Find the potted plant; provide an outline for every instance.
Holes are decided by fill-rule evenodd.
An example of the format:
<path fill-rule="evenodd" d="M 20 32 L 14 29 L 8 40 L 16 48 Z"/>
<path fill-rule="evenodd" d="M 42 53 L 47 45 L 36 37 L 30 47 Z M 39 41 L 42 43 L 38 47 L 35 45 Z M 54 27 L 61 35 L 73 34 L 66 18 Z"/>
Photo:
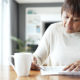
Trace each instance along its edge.
<path fill-rule="evenodd" d="M 16 37 L 11 37 L 11 40 L 16 42 L 18 46 L 18 48 L 14 51 L 19 52 L 27 52 L 25 51 L 30 52 L 31 51 L 31 47 L 28 47 L 27 44 L 27 39 L 26 41 L 22 41 L 22 40 Z"/>

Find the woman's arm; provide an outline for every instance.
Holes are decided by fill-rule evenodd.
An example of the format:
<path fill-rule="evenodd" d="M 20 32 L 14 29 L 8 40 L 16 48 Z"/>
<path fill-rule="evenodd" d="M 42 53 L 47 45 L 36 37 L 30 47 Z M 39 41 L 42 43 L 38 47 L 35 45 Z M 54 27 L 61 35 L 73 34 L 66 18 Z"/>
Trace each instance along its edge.
<path fill-rule="evenodd" d="M 36 65 L 40 65 L 44 63 L 45 59 L 49 56 L 50 50 L 50 37 L 51 29 L 51 25 L 46 31 L 43 36 L 41 40 L 37 49 L 36 50 L 33 55 L 34 57 L 32 64 L 32 67 L 30 68 L 34 69 L 38 69 L 40 68 Z"/>

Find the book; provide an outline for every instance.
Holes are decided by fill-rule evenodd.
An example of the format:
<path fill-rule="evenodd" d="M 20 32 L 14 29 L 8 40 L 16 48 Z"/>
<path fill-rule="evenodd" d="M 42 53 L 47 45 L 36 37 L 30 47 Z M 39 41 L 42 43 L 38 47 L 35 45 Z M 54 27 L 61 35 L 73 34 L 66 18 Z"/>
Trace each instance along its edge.
<path fill-rule="evenodd" d="M 40 70 L 41 75 L 80 75 L 80 71 L 75 72 L 77 71 L 73 71 L 69 72 L 67 69 L 67 71 L 63 71 L 63 68 L 64 70 L 65 66 L 42 66 Z"/>

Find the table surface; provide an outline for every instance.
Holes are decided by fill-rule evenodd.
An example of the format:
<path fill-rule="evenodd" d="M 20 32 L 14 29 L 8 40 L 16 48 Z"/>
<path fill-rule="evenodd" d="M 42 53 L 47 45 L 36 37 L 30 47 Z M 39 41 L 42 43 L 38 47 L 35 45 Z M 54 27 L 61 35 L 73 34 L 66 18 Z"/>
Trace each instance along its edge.
<path fill-rule="evenodd" d="M 31 69 L 30 74 L 30 75 L 26 77 L 18 77 L 15 72 L 11 66 L 1 66 L 0 64 L 0 80 L 80 80 L 80 76 L 60 76 L 56 75 L 55 77 L 55 75 L 47 76 L 42 76 L 40 73 L 40 71 L 32 71 Z"/>

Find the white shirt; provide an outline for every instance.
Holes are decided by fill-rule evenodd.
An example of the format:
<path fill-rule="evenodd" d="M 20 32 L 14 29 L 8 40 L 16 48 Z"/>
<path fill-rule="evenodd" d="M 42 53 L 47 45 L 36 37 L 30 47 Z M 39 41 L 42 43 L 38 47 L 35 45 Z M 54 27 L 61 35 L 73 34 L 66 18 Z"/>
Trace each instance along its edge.
<path fill-rule="evenodd" d="M 65 30 L 64 26 L 63 26 L 62 22 L 58 22 L 60 23 L 56 23 L 49 26 L 41 40 L 39 45 L 37 49 L 33 55 L 37 58 L 38 64 L 43 64 L 43 63 L 48 56 L 49 56 L 50 61 L 50 65 L 54 66 L 52 65 L 59 66 L 68 65 L 76 61 L 80 60 L 80 32 L 71 33 L 67 33 Z"/>

